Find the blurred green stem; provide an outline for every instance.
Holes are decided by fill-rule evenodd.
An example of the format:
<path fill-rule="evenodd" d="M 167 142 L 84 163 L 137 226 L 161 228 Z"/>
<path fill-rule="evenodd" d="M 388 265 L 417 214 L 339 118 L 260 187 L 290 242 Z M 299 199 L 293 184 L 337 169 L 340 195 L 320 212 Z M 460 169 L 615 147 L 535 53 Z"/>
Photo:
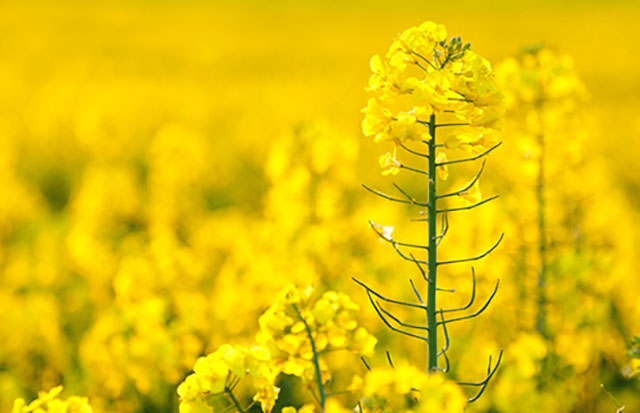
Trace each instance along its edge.
<path fill-rule="evenodd" d="M 538 271 L 537 288 L 538 286 L 538 311 L 536 323 L 536 329 L 542 336 L 547 337 L 546 314 L 546 307 L 547 299 L 546 295 L 547 261 L 547 248 L 545 198 L 544 194 L 545 188 L 545 142 L 543 133 L 541 131 L 537 137 L 539 149 L 538 161 L 537 194 L 539 241 L 538 246 L 539 250 L 540 264 Z M 540 109 L 540 116 L 543 116 Z M 538 108 L 541 109 L 541 104 Z"/>
<path fill-rule="evenodd" d="M 605 384 L 601 384 L 601 388 L 616 407 L 616 413 L 620 413 L 624 410 L 626 406 L 624 405 L 621 406 L 618 402 L 613 395 L 604 385 Z"/>

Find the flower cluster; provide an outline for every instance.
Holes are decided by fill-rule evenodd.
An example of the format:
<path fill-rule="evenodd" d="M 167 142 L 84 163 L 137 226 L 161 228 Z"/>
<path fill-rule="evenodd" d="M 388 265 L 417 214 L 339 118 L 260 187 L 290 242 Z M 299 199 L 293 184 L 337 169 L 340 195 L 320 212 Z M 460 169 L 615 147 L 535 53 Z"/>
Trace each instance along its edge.
<path fill-rule="evenodd" d="M 351 390 L 358 391 L 363 395 L 360 403 L 365 412 L 387 413 L 424 412 L 461 413 L 467 401 L 460 387 L 454 382 L 447 379 L 441 374 L 427 374 L 413 366 L 404 364 L 393 368 L 385 367 L 374 368 L 365 375 L 364 379 L 359 378 L 352 383 Z"/>
<path fill-rule="evenodd" d="M 507 58 L 496 67 L 496 74 L 497 80 L 505 95 L 505 106 L 509 108 L 526 103 L 535 105 L 546 104 L 553 102 L 573 107 L 576 102 L 586 97 L 587 93 L 584 85 L 578 76 L 571 57 L 567 55 L 557 53 L 550 49 L 537 46 L 527 49 L 517 57 Z"/>
<path fill-rule="evenodd" d="M 253 400 L 261 403 L 263 411 L 270 412 L 274 406 L 279 390 L 273 383 L 277 375 L 268 364 L 270 359 L 268 350 L 258 346 L 245 347 L 225 344 L 207 356 L 198 358 L 193 368 L 194 373 L 189 375 L 178 387 L 178 394 L 180 398 L 180 413 L 207 411 L 207 397 L 212 395 L 226 393 L 231 396 L 235 382 L 245 377 L 251 377 L 257 390 Z"/>
<path fill-rule="evenodd" d="M 300 289 L 292 285 L 283 290 L 274 303 L 259 319 L 260 331 L 257 336 L 258 343 L 269 349 L 274 364 L 278 371 L 311 380 L 314 374 L 313 363 L 314 353 L 322 353 L 338 350 L 348 350 L 358 355 L 370 355 L 373 351 L 377 340 L 364 328 L 359 326 L 355 317 L 360 308 L 346 294 L 332 291 L 325 292 L 316 302 L 312 301 L 313 288 Z M 324 383 L 331 377 L 328 367 L 321 358 L 320 363 Z"/>
<path fill-rule="evenodd" d="M 256 337 L 258 345 L 242 346 L 222 345 L 213 353 L 197 359 L 193 368 L 193 374 L 188 375 L 178 388 L 181 413 L 210 412 L 209 396 L 226 394 L 233 403 L 239 403 L 232 392 L 242 378 L 249 378 L 255 390 L 253 400 L 260 403 L 263 411 L 269 413 L 275 405 L 280 389 L 274 384 L 280 373 L 298 376 L 313 384 L 316 363 L 322 366 L 322 382 L 326 383 L 330 377 L 328 365 L 318 356 L 323 352 L 338 350 L 348 350 L 360 355 L 370 355 L 377 341 L 363 327 L 359 327 L 355 316 L 359 308 L 346 294 L 326 291 L 320 299 L 312 300 L 313 287 L 300 288 L 290 285 L 283 290 L 271 306 L 259 319 L 260 330 Z"/>
<path fill-rule="evenodd" d="M 408 141 L 429 141 L 428 123 L 431 117 L 436 115 L 453 120 L 459 128 L 454 130 L 446 140 L 446 148 L 478 151 L 495 143 L 495 130 L 501 128 L 502 96 L 494 86 L 491 66 L 487 60 L 470 50 L 470 43 L 463 44 L 459 36 L 448 40 L 445 27 L 432 22 L 426 22 L 419 26 L 410 28 L 401 33 L 391 46 L 385 56 L 375 55 L 370 63 L 373 74 L 369 81 L 368 91 L 373 95 L 364 109 L 365 117 L 362 124 L 364 135 L 373 137 L 376 142 L 390 141 L 400 146 Z M 386 173 L 396 174 L 401 164 L 394 155 L 386 154 L 379 160 Z M 438 154 L 439 161 L 446 160 L 446 155 L 442 152 Z M 445 180 L 447 174 L 444 168 L 440 174 Z"/>
<path fill-rule="evenodd" d="M 558 53 L 548 48 L 532 47 L 526 49 L 516 57 L 507 58 L 496 66 L 496 81 L 505 95 L 505 104 L 509 120 L 508 125 L 509 132 L 515 139 L 525 161 L 524 167 L 520 168 L 533 174 L 538 171 L 534 165 L 527 165 L 542 157 L 546 158 L 549 171 L 544 172 L 554 178 L 569 164 L 577 164 L 584 161 L 583 149 L 587 127 L 583 111 L 579 110 L 578 105 L 585 100 L 588 94 L 574 67 L 573 60 L 570 56 Z M 545 135 L 550 139 L 545 145 Z M 562 145 L 555 144 L 561 141 Z"/>
<path fill-rule="evenodd" d="M 39 392 L 37 399 L 28 404 L 23 398 L 16 399 L 14 403 L 12 413 L 92 413 L 93 410 L 86 397 L 72 396 L 65 400 L 60 399 L 59 396 L 63 389 L 63 386 L 57 386 L 46 392 Z"/>

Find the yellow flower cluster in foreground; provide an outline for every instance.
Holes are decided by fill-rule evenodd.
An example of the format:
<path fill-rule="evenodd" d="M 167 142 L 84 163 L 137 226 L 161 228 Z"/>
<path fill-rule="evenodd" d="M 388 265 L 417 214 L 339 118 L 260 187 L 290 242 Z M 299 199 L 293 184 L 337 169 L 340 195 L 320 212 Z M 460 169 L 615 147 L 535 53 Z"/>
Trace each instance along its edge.
<path fill-rule="evenodd" d="M 194 374 L 187 376 L 184 382 L 179 385 L 178 392 L 181 400 L 180 411 L 184 413 L 206 411 L 207 406 L 205 398 L 210 395 L 220 394 L 231 391 L 231 382 L 249 377 L 253 380 L 258 390 L 254 399 L 261 401 L 263 410 L 269 412 L 272 408 L 278 393 L 279 389 L 273 386 L 273 382 L 277 374 L 268 364 L 270 358 L 268 350 L 255 346 L 249 348 L 227 345 L 223 345 L 219 349 L 205 357 L 200 357 L 196 362 L 193 368 Z"/>
<path fill-rule="evenodd" d="M 311 380 L 313 373 L 311 366 L 313 352 L 306 328 L 307 324 L 313 336 L 315 352 L 329 352 L 346 350 L 358 355 L 371 355 L 377 340 L 363 328 L 358 326 L 356 317 L 359 307 L 346 294 L 332 291 L 326 292 L 315 302 L 311 301 L 312 288 L 301 290 L 290 287 L 282 292 L 271 307 L 260 318 L 260 331 L 257 336 L 257 342 L 269 349 L 279 371 Z M 324 381 L 330 380 L 328 367 L 323 365 L 322 369 L 326 374 Z"/>
<path fill-rule="evenodd" d="M 255 389 L 254 401 L 260 402 L 263 411 L 271 413 L 280 391 L 275 382 L 281 373 L 300 377 L 304 382 L 313 383 L 319 368 L 323 385 L 331 380 L 330 368 L 320 357 L 322 353 L 346 350 L 359 356 L 372 354 L 377 340 L 359 325 L 356 316 L 359 308 L 346 294 L 329 291 L 316 300 L 312 300 L 313 287 L 300 288 L 291 285 L 282 291 L 271 306 L 260 318 L 260 330 L 256 338 L 257 345 L 246 347 L 224 345 L 214 352 L 197 360 L 193 368 L 194 374 L 188 376 L 178 388 L 180 399 L 180 411 L 184 413 L 208 411 L 206 398 L 211 395 L 226 394 L 236 403 L 233 388 L 245 377 L 250 379 Z"/>

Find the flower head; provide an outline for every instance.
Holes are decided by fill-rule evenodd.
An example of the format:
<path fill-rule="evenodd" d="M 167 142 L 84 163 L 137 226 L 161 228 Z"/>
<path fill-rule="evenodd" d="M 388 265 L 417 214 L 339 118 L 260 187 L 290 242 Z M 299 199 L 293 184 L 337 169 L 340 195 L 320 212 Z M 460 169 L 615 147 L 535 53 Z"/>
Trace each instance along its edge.
<path fill-rule="evenodd" d="M 276 371 L 312 379 L 314 374 L 313 361 L 313 352 L 308 335 L 307 325 L 312 335 L 316 351 L 348 350 L 359 355 L 371 355 L 377 340 L 363 328 L 359 326 L 356 318 L 359 308 L 346 294 L 327 290 L 318 300 L 312 300 L 312 287 L 302 288 L 290 285 L 276 299 L 274 303 L 259 319 L 260 331 L 257 336 L 258 343 L 270 351 L 272 364 Z M 324 374 L 330 374 L 325 364 Z"/>
<path fill-rule="evenodd" d="M 444 26 L 431 22 L 426 22 L 418 26 L 407 29 L 398 36 L 384 56 L 376 55 L 370 61 L 372 73 L 367 89 L 372 95 L 364 111 L 363 131 L 366 136 L 373 136 L 376 142 L 385 141 L 400 143 L 407 141 L 422 141 L 431 139 L 427 127 L 431 114 L 446 117 L 464 125 L 475 134 L 487 134 L 501 127 L 503 98 L 494 84 L 492 68 L 488 61 L 471 50 L 469 43 L 463 44 L 459 37 L 447 38 L 447 32 Z M 475 146 L 483 147 L 485 142 L 481 140 L 472 140 L 465 149 Z M 388 173 L 397 174 L 397 169 L 389 168 Z"/>
<path fill-rule="evenodd" d="M 393 155 L 388 152 L 379 157 L 379 165 L 383 168 L 382 175 L 397 175 L 399 172 L 402 165 L 395 157 L 395 150 Z"/>

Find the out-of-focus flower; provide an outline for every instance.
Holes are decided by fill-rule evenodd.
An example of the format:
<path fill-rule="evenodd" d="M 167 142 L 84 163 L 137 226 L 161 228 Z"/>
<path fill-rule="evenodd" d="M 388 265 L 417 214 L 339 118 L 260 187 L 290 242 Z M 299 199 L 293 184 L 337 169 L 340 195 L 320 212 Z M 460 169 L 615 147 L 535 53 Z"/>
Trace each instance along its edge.
<path fill-rule="evenodd" d="M 28 404 L 21 398 L 16 399 L 14 403 L 12 413 L 93 413 L 93 410 L 89 403 L 87 398 L 84 397 L 72 396 L 65 400 L 58 398 L 63 389 L 63 386 L 57 386 L 46 392 L 39 392 L 37 399 Z"/>

